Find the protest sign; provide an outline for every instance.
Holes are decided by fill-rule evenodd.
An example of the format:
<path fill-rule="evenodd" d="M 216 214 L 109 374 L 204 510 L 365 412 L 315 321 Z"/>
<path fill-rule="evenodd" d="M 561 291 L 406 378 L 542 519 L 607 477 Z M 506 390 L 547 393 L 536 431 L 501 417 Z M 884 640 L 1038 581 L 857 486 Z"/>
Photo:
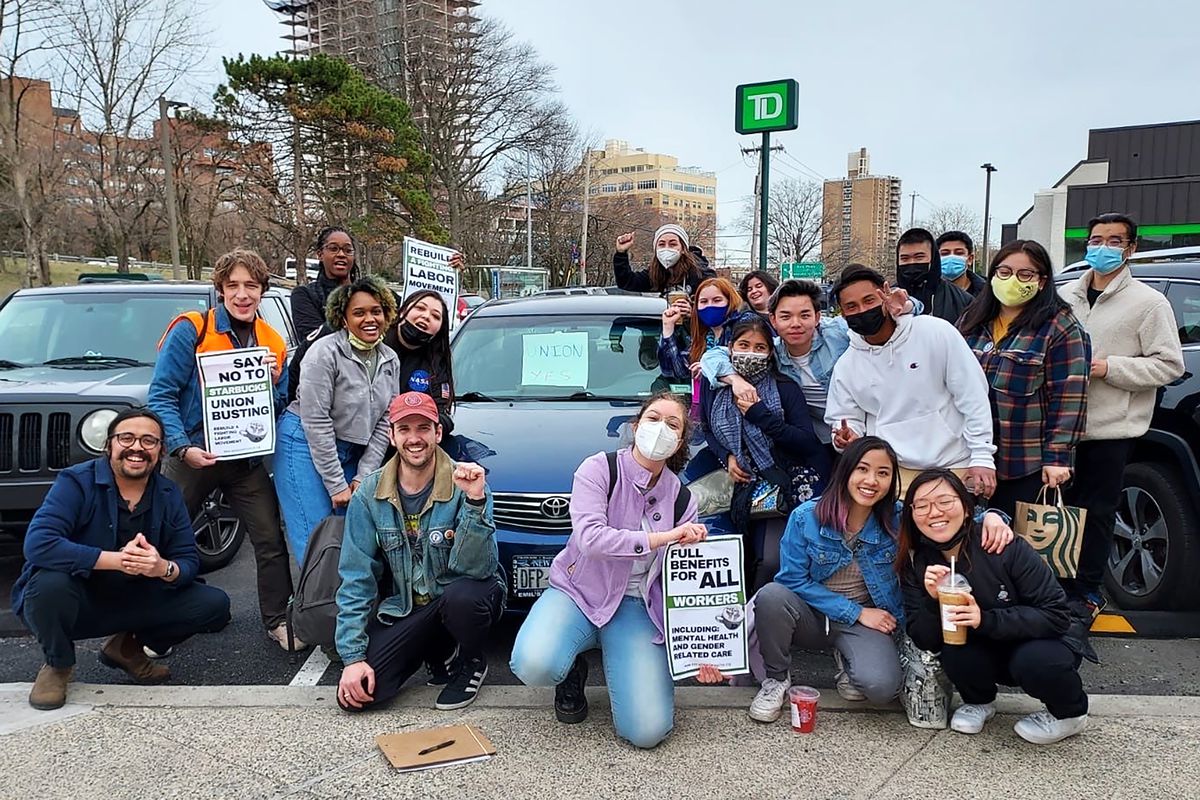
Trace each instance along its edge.
<path fill-rule="evenodd" d="M 536 386 L 549 386 L 586 387 L 588 383 L 589 362 L 588 333 L 583 331 L 523 335 L 522 370 L 521 384 Z"/>
<path fill-rule="evenodd" d="M 672 677 L 676 680 L 697 675 L 701 664 L 710 664 L 728 675 L 748 673 L 748 639 L 745 610 L 747 599 L 743 571 L 742 537 L 731 535 L 712 537 L 701 543 L 669 546 L 664 553 L 662 573 L 666 643 Z"/>
<path fill-rule="evenodd" d="M 405 237 L 403 253 L 404 283 L 403 297 L 406 298 L 419 291 L 428 290 L 435 291 L 442 295 L 451 316 L 455 315 L 457 310 L 458 280 L 458 271 L 449 265 L 450 258 L 456 251 L 452 249 L 432 244 L 410 237 Z"/>
<path fill-rule="evenodd" d="M 272 371 L 264 362 L 270 351 L 266 348 L 243 348 L 234 350 L 197 354 L 198 371 L 201 381 L 206 449 L 220 460 L 269 455 L 275 450 L 275 422 Z"/>

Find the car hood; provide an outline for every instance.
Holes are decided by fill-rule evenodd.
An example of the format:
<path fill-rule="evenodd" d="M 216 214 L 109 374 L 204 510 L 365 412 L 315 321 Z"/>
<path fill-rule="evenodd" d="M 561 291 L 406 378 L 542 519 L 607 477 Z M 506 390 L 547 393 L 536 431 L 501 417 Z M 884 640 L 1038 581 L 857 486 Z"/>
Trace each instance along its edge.
<path fill-rule="evenodd" d="M 0 403 L 32 401 L 45 402 L 59 398 L 85 401 L 90 400 L 125 399 L 139 403 L 145 402 L 154 367 L 86 368 L 70 368 L 35 366 L 0 371 Z"/>
<path fill-rule="evenodd" d="M 611 451 L 628 442 L 628 425 L 635 417 L 640 403 L 584 402 L 500 402 L 478 403 L 459 402 L 454 409 L 454 436 L 459 449 L 458 458 L 477 462 L 487 469 L 489 487 L 496 492 L 570 493 L 574 471 L 584 459 L 600 451 Z"/>

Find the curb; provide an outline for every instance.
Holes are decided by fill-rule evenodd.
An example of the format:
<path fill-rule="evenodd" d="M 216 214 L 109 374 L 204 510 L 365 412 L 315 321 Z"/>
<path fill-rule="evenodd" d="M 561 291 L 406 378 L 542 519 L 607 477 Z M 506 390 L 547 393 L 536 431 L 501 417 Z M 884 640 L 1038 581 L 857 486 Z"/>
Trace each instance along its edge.
<path fill-rule="evenodd" d="M 335 706 L 333 686 L 146 686 L 73 683 L 70 688 L 69 705 L 73 707 L 102 708 L 317 708 Z M 1200 696 L 1108 695 L 1090 695 L 1090 715 L 1099 717 L 1200 718 Z M 753 688 L 729 687 L 678 687 L 675 692 L 676 708 L 729 710 L 747 708 L 755 693 Z M 551 709 L 553 702 L 553 689 L 519 686 L 489 686 L 481 693 L 473 708 Z M 877 706 L 843 700 L 831 690 L 823 690 L 821 708 L 826 711 L 858 713 L 902 713 L 899 703 Z M 1001 693 L 997 699 L 997 711 L 1002 714 L 1027 714 L 1042 707 L 1039 702 L 1025 695 Z M 393 708 L 432 708 L 437 694 L 437 689 L 422 686 L 407 690 L 392 704 Z M 32 683 L 0 683 L 0 701 L 23 703 Z M 605 687 L 588 687 L 589 703 L 608 705 Z"/>

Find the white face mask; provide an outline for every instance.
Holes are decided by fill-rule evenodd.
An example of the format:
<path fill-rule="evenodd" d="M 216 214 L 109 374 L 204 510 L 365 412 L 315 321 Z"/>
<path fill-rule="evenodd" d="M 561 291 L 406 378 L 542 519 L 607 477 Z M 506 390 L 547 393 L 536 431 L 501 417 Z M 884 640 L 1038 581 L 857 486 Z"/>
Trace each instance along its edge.
<path fill-rule="evenodd" d="M 652 461 L 664 461 L 668 458 L 679 448 L 679 436 L 668 427 L 663 420 L 656 421 L 644 421 L 639 423 L 635 432 L 635 445 L 644 457 Z"/>
<path fill-rule="evenodd" d="M 656 250 L 656 255 L 659 262 L 664 268 L 669 269 L 678 261 L 681 256 L 680 251 L 670 248 L 660 248 Z"/>

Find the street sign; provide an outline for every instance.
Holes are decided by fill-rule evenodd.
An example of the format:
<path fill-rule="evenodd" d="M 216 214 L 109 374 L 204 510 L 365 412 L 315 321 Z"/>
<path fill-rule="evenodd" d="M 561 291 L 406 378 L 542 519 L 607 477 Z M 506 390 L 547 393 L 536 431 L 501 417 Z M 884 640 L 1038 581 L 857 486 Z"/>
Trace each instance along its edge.
<path fill-rule="evenodd" d="M 793 78 L 767 82 L 738 85 L 735 90 L 735 131 L 740 134 L 751 134 L 793 130 L 798 127 L 798 83 Z"/>
<path fill-rule="evenodd" d="M 820 262 L 782 262 L 780 266 L 782 280 L 794 279 L 819 280 L 824 276 L 824 265 Z"/>

